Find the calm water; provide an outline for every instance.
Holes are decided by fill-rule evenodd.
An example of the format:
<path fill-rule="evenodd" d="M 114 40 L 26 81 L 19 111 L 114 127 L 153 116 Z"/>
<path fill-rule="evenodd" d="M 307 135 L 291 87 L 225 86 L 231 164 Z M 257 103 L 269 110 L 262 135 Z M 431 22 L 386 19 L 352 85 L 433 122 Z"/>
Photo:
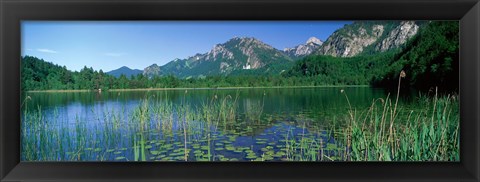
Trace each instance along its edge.
<path fill-rule="evenodd" d="M 344 89 L 353 108 L 368 108 L 374 99 L 387 97 L 388 92 L 382 89 L 363 87 L 350 87 L 346 88 L 301 88 L 215 89 L 187 90 L 107 92 L 28 93 L 29 98 L 23 108 L 28 112 L 22 114 L 23 129 L 22 144 L 22 161 L 133 161 L 137 160 L 158 161 L 182 161 L 186 159 L 190 161 L 233 161 L 268 160 L 266 161 L 311 159 L 318 160 L 326 160 L 323 156 L 334 156 L 327 160 L 342 160 L 340 151 L 349 150 L 342 146 L 342 141 L 336 141 L 332 138 L 333 134 L 323 130 L 328 126 L 341 121 L 347 116 L 349 106 L 344 94 L 339 91 Z M 215 103 L 219 105 L 231 103 L 234 107 L 233 119 L 219 119 L 223 113 L 217 113 L 219 109 L 205 110 L 204 107 Z M 405 96 L 400 100 L 400 104 L 407 105 L 412 97 Z M 211 112 L 213 120 L 209 122 L 203 117 Z"/>

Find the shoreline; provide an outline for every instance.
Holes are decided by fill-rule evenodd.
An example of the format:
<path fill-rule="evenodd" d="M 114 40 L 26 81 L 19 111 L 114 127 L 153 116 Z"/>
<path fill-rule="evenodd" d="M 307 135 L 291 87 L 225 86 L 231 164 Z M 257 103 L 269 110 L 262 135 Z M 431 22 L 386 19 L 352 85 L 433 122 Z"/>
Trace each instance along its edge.
<path fill-rule="evenodd" d="M 324 86 L 285 86 L 263 87 L 213 87 L 215 88 L 209 87 L 198 87 L 172 88 L 146 88 L 124 89 L 111 89 L 103 91 L 104 92 L 117 92 L 138 91 L 152 91 L 173 90 L 209 90 L 209 89 L 213 90 L 218 89 L 218 90 L 239 89 L 266 89 L 287 88 L 329 88 L 350 87 L 372 87 L 369 85 L 326 85 Z M 32 90 L 30 91 L 25 91 L 28 93 L 43 93 L 41 92 L 53 93 L 58 92 L 56 93 L 69 92 L 98 92 L 95 90 Z"/>

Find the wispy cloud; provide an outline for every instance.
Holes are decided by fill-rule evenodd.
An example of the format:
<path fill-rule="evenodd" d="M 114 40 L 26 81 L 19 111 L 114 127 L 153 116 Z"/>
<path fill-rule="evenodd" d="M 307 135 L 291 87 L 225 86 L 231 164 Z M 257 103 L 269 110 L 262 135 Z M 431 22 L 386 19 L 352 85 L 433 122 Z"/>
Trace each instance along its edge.
<path fill-rule="evenodd" d="M 53 50 L 40 48 L 41 49 L 37 49 L 37 51 L 47 53 L 53 53 L 54 54 L 59 52 Z"/>
<path fill-rule="evenodd" d="M 114 57 L 120 57 L 126 54 L 124 53 L 117 53 L 109 52 L 111 53 L 106 53 L 103 55 Z"/>
<path fill-rule="evenodd" d="M 34 49 L 27 48 L 26 50 L 28 51 L 32 51 Z"/>

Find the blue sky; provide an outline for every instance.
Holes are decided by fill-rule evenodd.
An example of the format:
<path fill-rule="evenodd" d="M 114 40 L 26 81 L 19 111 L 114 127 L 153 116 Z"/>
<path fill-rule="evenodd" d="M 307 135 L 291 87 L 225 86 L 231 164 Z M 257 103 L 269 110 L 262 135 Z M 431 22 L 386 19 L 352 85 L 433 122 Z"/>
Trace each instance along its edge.
<path fill-rule="evenodd" d="M 352 22 L 348 21 L 139 21 L 22 21 L 22 55 L 31 55 L 66 67 L 70 70 L 78 71 L 85 66 L 92 67 L 96 70 L 110 71 L 125 66 L 136 69 L 142 69 L 154 63 L 163 65 L 176 58 L 186 58 L 195 54 L 208 52 L 216 44 L 223 43 L 236 36 L 241 37 L 254 37 L 280 50 L 302 44 L 310 37 L 314 36 L 324 41 L 336 30 Z"/>

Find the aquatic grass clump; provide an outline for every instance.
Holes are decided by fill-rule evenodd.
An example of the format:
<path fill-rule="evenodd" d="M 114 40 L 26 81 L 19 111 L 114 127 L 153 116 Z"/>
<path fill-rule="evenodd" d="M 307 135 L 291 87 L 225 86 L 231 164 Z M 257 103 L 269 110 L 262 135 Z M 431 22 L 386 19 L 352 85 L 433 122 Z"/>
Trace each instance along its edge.
<path fill-rule="evenodd" d="M 239 93 L 234 98 L 230 95 L 221 95 L 216 92 L 199 105 L 194 105 L 187 100 L 189 90 L 180 95 L 177 104 L 160 94 L 145 94 L 133 107 L 111 108 L 90 108 L 89 117 L 80 115 L 73 121 L 65 122 L 65 118 L 47 116 L 42 108 L 23 110 L 22 120 L 22 160 L 33 161 L 237 161 L 407 161 L 459 161 L 459 116 L 457 95 L 451 96 L 421 96 L 412 110 L 407 109 L 409 105 L 398 104 L 398 91 L 396 99 L 384 98 L 374 99 L 372 103 L 364 109 L 352 106 L 346 91 L 341 92 L 348 103 L 346 112 L 324 120 L 317 120 L 304 113 L 287 114 L 282 116 L 263 114 L 264 101 L 250 100 L 239 102 Z"/>
<path fill-rule="evenodd" d="M 296 137 L 290 134 L 287 134 L 287 138 L 285 141 L 285 146 L 284 150 L 280 150 L 274 154 L 275 153 L 270 154 L 275 157 L 281 157 L 285 159 L 283 160 L 290 161 L 323 161 L 325 157 L 325 159 L 330 158 L 325 155 L 327 154 L 321 151 L 325 150 L 323 146 L 322 139 L 311 136 L 305 136 L 303 133 L 300 137 Z"/>
<path fill-rule="evenodd" d="M 257 124 L 261 122 L 262 120 L 262 116 L 265 103 L 265 97 L 266 95 L 265 90 L 262 96 L 262 101 L 251 101 L 246 103 L 245 113 L 246 117 L 247 120 L 250 121 L 254 122 Z"/>
<path fill-rule="evenodd" d="M 423 97 L 419 98 L 420 104 L 423 104 L 420 110 L 403 110 L 397 107 L 401 80 L 407 75 L 402 71 L 399 77 L 399 84 L 395 103 L 388 97 L 384 99 L 377 99 L 373 101 L 371 106 L 362 114 L 357 114 L 357 112 L 350 107 L 348 121 L 344 139 L 348 149 L 347 160 L 358 161 L 459 161 L 459 107 L 456 95 L 445 95 L 439 97 L 437 90 L 434 98 Z M 398 118 L 399 115 L 408 116 L 405 118 Z"/>
<path fill-rule="evenodd" d="M 346 143 L 352 148 L 349 154 L 350 160 L 371 161 L 459 161 L 459 132 L 458 103 L 452 100 L 450 95 L 439 98 L 433 98 L 433 107 L 426 111 L 408 111 L 408 119 L 404 121 L 396 120 L 391 107 L 391 100 L 387 99 L 383 106 L 384 109 L 376 105 L 372 107 L 367 114 L 362 117 L 368 123 L 362 123 L 358 120 L 352 120 L 347 129 Z"/>

